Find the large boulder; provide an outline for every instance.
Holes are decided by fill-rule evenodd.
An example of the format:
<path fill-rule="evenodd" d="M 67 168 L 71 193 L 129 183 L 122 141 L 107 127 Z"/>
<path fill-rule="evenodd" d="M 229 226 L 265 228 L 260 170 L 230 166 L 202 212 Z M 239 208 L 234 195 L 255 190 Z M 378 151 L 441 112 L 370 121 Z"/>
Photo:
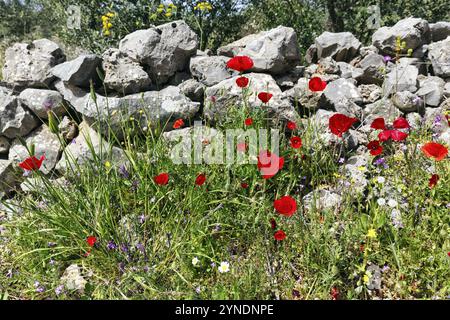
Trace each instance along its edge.
<path fill-rule="evenodd" d="M 34 40 L 31 44 L 23 43 L 17 43 L 5 51 L 5 63 L 3 69 L 3 77 L 6 82 L 13 85 L 21 87 L 31 87 L 44 88 L 48 87 L 54 78 L 51 69 L 56 65 L 65 61 L 65 57 L 60 47 L 55 43 L 46 39 Z"/>
<path fill-rule="evenodd" d="M 439 22 L 430 24 L 431 36 L 433 42 L 435 42 L 443 40 L 450 36 L 450 22 L 447 22 L 441 21 Z"/>
<path fill-rule="evenodd" d="M 105 86 L 110 89 L 125 95 L 127 94 L 136 93 L 149 90 L 151 85 L 151 80 L 149 76 L 137 62 L 129 58 L 127 54 L 122 52 L 117 49 L 109 49 L 102 56 L 103 61 L 102 65 L 105 73 L 104 82 Z"/>
<path fill-rule="evenodd" d="M 64 97 L 78 112 L 82 114 L 89 125 L 102 124 L 102 133 L 108 133 L 110 128 L 119 138 L 123 136 L 121 128 L 123 121 L 128 121 L 134 119 L 133 121 L 138 121 L 142 128 L 148 128 L 149 122 L 153 127 L 163 126 L 168 122 L 181 118 L 187 120 L 191 118 L 197 114 L 200 108 L 200 103 L 194 102 L 181 93 L 180 88 L 172 86 L 167 87 L 160 91 L 150 91 L 129 95 L 122 97 L 107 97 L 97 94 L 94 100 L 90 93 L 82 90 L 76 87 L 64 85 L 62 82 L 58 82 L 54 85 Z"/>
<path fill-rule="evenodd" d="M 64 151 L 61 159 L 56 166 L 56 170 L 62 173 L 66 173 L 67 171 L 76 170 L 78 166 L 89 165 L 93 165 L 94 159 L 100 159 L 105 162 L 108 161 L 116 167 L 127 162 L 126 156 L 122 149 L 118 148 L 107 142 L 93 129 L 85 122 L 82 122 L 79 127 L 80 129 L 80 135 L 66 147 Z"/>
<path fill-rule="evenodd" d="M 372 53 L 367 55 L 360 61 L 358 67 L 362 68 L 362 74 L 357 77 L 358 82 L 364 84 L 375 84 L 380 85 L 383 83 L 384 77 L 385 62 L 383 56 L 375 53 Z"/>
<path fill-rule="evenodd" d="M 94 54 L 85 54 L 80 56 L 75 59 L 58 65 L 54 67 L 51 71 L 54 76 L 60 79 L 65 83 L 77 86 L 84 88 L 89 88 L 92 81 L 94 85 L 99 83 L 99 78 L 98 69 L 101 65 L 101 58 Z"/>
<path fill-rule="evenodd" d="M 419 90 L 415 93 L 420 97 L 421 97 L 426 105 L 434 107 L 438 107 L 440 104 L 443 98 L 445 82 L 444 80 L 438 77 L 432 76 L 419 76 Z"/>
<path fill-rule="evenodd" d="M 206 88 L 204 84 L 201 83 L 194 79 L 190 79 L 183 82 L 178 86 L 180 89 L 181 93 L 193 101 L 202 103 L 204 100 L 204 92 Z"/>
<path fill-rule="evenodd" d="M 450 77 L 450 36 L 444 40 L 430 44 L 429 47 L 429 58 L 431 61 L 433 68 L 434 74 L 439 77 L 446 78 Z"/>
<path fill-rule="evenodd" d="M 0 134 L 11 139 L 24 136 L 31 132 L 35 128 L 38 126 L 39 122 L 33 114 L 26 108 L 22 105 L 16 96 L 12 95 L 12 91 L 5 88 L 0 87 Z"/>
<path fill-rule="evenodd" d="M 372 37 L 372 42 L 375 47 L 378 48 L 381 53 L 393 55 L 395 53 L 397 38 L 406 43 L 406 50 L 410 49 L 415 50 L 425 44 L 429 43 L 431 39 L 431 34 L 429 25 L 427 21 L 423 19 L 410 17 L 399 21 L 392 27 L 382 27 L 375 32 Z"/>
<path fill-rule="evenodd" d="M 293 88 L 283 92 L 283 98 L 288 100 L 291 104 L 295 105 L 299 105 L 305 109 L 310 110 L 315 110 L 319 108 L 319 104 L 321 97 L 323 93 L 322 91 L 318 92 L 310 91 L 308 84 L 310 79 L 304 78 L 300 78 L 297 83 Z"/>
<path fill-rule="evenodd" d="M 347 116 L 358 117 L 361 115 L 362 108 L 357 105 L 362 104 L 363 98 L 361 94 L 356 86 L 356 81 L 351 79 L 342 79 L 342 78 L 332 82 L 328 84 L 322 95 L 321 100 L 321 105 L 325 107 L 331 108 L 335 110 L 340 113 L 346 114 Z"/>
<path fill-rule="evenodd" d="M 11 146 L 9 154 L 9 160 L 10 160 L 17 164 L 23 161 L 30 156 L 27 147 L 30 148 L 34 144 L 35 156 L 37 157 L 46 156 L 40 170 L 45 174 L 49 174 L 55 167 L 59 159 L 62 149 L 60 141 L 57 135 L 51 132 L 45 124 L 24 138 L 24 140 L 27 146 L 26 148 L 19 139 L 14 140 Z"/>
<path fill-rule="evenodd" d="M 222 81 L 237 75 L 237 72 L 233 72 L 233 70 L 227 68 L 226 64 L 230 58 L 222 56 L 196 56 L 191 59 L 190 64 L 190 70 L 192 75 L 202 83 L 208 87 L 216 85 Z"/>
<path fill-rule="evenodd" d="M 158 86 L 168 82 L 171 77 L 175 75 L 177 71 L 181 71 L 187 69 L 190 57 L 196 54 L 198 45 L 198 38 L 195 32 L 183 21 L 175 21 L 145 30 L 139 30 L 128 35 L 120 41 L 119 49 L 124 52 L 137 61 L 142 65 L 146 66 L 149 74 L 153 82 Z"/>
<path fill-rule="evenodd" d="M 48 111 L 52 111 L 56 116 L 62 116 L 67 113 L 67 106 L 64 104 L 62 95 L 59 92 L 50 90 L 42 89 L 26 89 L 19 94 L 19 99 L 23 105 L 27 106 L 35 115 L 41 119 L 48 119 Z"/>
<path fill-rule="evenodd" d="M 384 93 L 393 93 L 401 91 L 409 91 L 413 93 L 417 91 L 418 87 L 418 80 L 419 71 L 417 67 L 413 65 L 407 60 L 401 60 L 400 62 L 392 67 L 390 72 L 386 76 L 384 84 Z"/>
<path fill-rule="evenodd" d="M 206 101 L 204 109 L 205 116 L 211 120 L 223 118 L 227 113 L 228 109 L 232 107 L 238 107 L 243 103 L 242 98 L 242 89 L 236 85 L 237 76 L 223 81 L 216 85 L 207 89 L 205 93 L 206 97 Z M 294 115 L 289 113 L 293 109 L 291 105 L 285 102 L 281 90 L 272 76 L 265 74 L 255 73 L 246 74 L 246 76 L 250 80 L 248 89 L 251 93 L 248 97 L 248 108 L 260 108 L 263 104 L 258 98 L 258 94 L 262 92 L 270 92 L 273 96 L 268 105 L 268 108 L 279 115 L 284 114 Z"/>
<path fill-rule="evenodd" d="M 249 35 L 237 41 L 222 47 L 218 49 L 218 54 L 230 57 L 241 55 L 245 55 L 251 57 L 255 64 L 252 71 L 259 72 L 266 72 L 274 75 L 278 74 L 282 74 L 288 71 L 300 62 L 300 49 L 299 51 L 297 36 L 294 29 L 286 27 L 280 26 L 274 29 L 256 34 Z"/>
<path fill-rule="evenodd" d="M 361 46 L 361 42 L 350 32 L 334 33 L 329 32 L 325 32 L 315 39 L 315 46 L 317 50 L 317 58 L 319 59 L 328 57 L 332 57 L 335 61 L 339 61 L 350 62 L 358 53 Z"/>
<path fill-rule="evenodd" d="M 420 101 L 418 95 L 410 92 L 408 91 L 400 91 L 395 93 L 392 97 L 392 101 L 397 108 L 401 111 L 406 113 L 415 111 L 419 111 L 421 104 L 418 102 Z"/>
<path fill-rule="evenodd" d="M 387 123 L 391 123 L 401 115 L 401 112 L 396 108 L 391 99 L 382 99 L 371 104 L 367 104 L 363 110 L 363 119 L 366 124 L 371 124 L 373 120 L 381 117 L 385 119 Z"/>

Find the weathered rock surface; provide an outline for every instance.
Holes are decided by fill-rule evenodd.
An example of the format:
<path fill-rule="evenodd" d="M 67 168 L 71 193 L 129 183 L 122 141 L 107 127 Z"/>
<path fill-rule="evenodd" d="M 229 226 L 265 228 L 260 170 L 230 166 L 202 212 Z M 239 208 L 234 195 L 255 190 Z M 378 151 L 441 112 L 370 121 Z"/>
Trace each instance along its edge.
<path fill-rule="evenodd" d="M 431 61 L 433 68 L 434 74 L 439 77 L 446 78 L 450 77 L 450 36 L 444 40 L 430 44 L 429 47 L 429 58 Z"/>
<path fill-rule="evenodd" d="M 439 22 L 430 24 L 431 36 L 433 42 L 437 42 L 446 39 L 449 35 L 450 37 L 450 22 L 441 21 Z"/>
<path fill-rule="evenodd" d="M 27 146 L 25 147 L 18 139 L 14 140 L 11 146 L 9 154 L 9 160 L 13 161 L 16 165 L 31 156 L 26 148 L 30 148 L 33 144 L 35 148 L 35 156 L 38 158 L 45 155 L 45 158 L 40 169 L 43 174 L 49 174 L 55 167 L 59 159 L 62 147 L 57 135 L 51 132 L 49 128 L 45 125 L 43 125 L 29 135 L 23 138 Z"/>
<path fill-rule="evenodd" d="M 56 65 L 65 61 L 65 57 L 60 47 L 55 43 L 46 39 L 34 40 L 31 44 L 23 43 L 18 43 L 7 49 L 5 53 L 5 64 L 3 68 L 3 77 L 6 82 L 13 85 L 21 87 L 31 87 L 44 88 L 48 87 L 54 78 L 51 69 Z"/>
<path fill-rule="evenodd" d="M 360 83 L 365 84 L 375 84 L 380 85 L 383 83 L 384 77 L 385 64 L 383 56 L 377 54 L 368 54 L 365 58 L 361 60 L 358 66 L 362 69 L 362 74 L 356 78 Z"/>
<path fill-rule="evenodd" d="M 431 39 L 431 34 L 428 22 L 419 18 L 411 18 L 413 17 L 401 20 L 391 27 L 383 27 L 377 30 L 372 37 L 372 42 L 375 47 L 379 49 L 381 53 L 393 55 L 395 53 L 397 37 L 400 37 L 401 42 L 406 42 L 406 49 L 410 49 L 414 50 L 420 47 L 424 44 L 428 44 Z"/>
<path fill-rule="evenodd" d="M 11 139 L 24 136 L 31 132 L 35 128 L 38 126 L 38 121 L 32 113 L 21 104 L 16 96 L 12 95 L 12 91 L 4 88 L 0 87 L 0 134 Z"/>
<path fill-rule="evenodd" d="M 84 88 L 89 88 L 91 83 L 96 84 L 99 82 L 99 77 L 98 70 L 101 66 L 101 59 L 97 55 L 91 54 L 87 54 L 79 56 L 75 59 L 58 65 L 53 67 L 51 71 L 53 75 L 61 80 L 65 83 L 77 86 Z"/>
<path fill-rule="evenodd" d="M 222 47 L 218 49 L 218 54 L 230 57 L 241 55 L 246 55 L 252 58 L 255 64 L 252 71 L 259 72 L 266 72 L 274 75 L 283 73 L 288 71 L 300 62 L 300 53 L 297 40 L 297 36 L 294 29 L 280 26 L 274 29 L 256 34 L 250 35 L 228 45 Z"/>
<path fill-rule="evenodd" d="M 388 93 L 392 93 L 402 91 L 409 91 L 413 93 L 417 91 L 418 87 L 417 79 L 419 72 L 417 67 L 411 64 L 408 61 L 404 60 L 398 64 L 392 67 L 391 71 L 387 74 L 386 79 L 384 83 L 384 92 Z"/>
<path fill-rule="evenodd" d="M 392 96 L 392 100 L 395 106 L 401 111 L 406 113 L 409 112 L 418 111 L 421 106 L 421 103 L 419 102 L 418 95 L 410 92 L 408 91 L 399 91 L 401 92 L 397 92 Z"/>
<path fill-rule="evenodd" d="M 179 20 L 165 24 L 146 30 L 139 30 L 128 35 L 120 41 L 119 50 L 126 53 L 131 57 L 147 68 L 147 70 L 154 84 L 158 86 L 167 83 L 170 78 L 175 75 L 177 71 L 181 71 L 187 69 L 190 57 L 196 54 L 198 45 L 198 37 L 184 21 Z"/>
<path fill-rule="evenodd" d="M 151 80 L 149 76 L 139 64 L 128 57 L 126 53 L 121 52 L 117 49 L 109 49 L 102 55 L 103 61 L 102 65 L 105 72 L 104 83 L 106 87 L 124 95 L 150 90 Z"/>
<path fill-rule="evenodd" d="M 12 161 L 0 159 L 0 193 L 6 193 L 11 191 L 15 189 L 20 183 L 20 178 L 19 174 L 15 171 L 14 164 Z"/>
<path fill-rule="evenodd" d="M 190 79 L 185 81 L 178 86 L 179 87 L 182 94 L 183 94 L 190 99 L 195 102 L 203 102 L 204 98 L 204 94 L 206 87 L 206 86 L 194 79 Z"/>
<path fill-rule="evenodd" d="M 206 104 L 204 110 L 205 116 L 209 119 L 219 119 L 225 116 L 229 108 L 237 105 L 242 102 L 242 91 L 236 84 L 237 76 L 223 81 L 216 85 L 207 89 L 205 93 L 206 95 Z M 274 95 L 267 107 L 279 115 L 285 112 L 292 111 L 292 106 L 286 104 L 282 99 L 282 92 L 271 75 L 256 73 L 251 73 L 246 75 L 249 79 L 249 89 L 252 93 L 248 98 L 249 108 L 260 108 L 263 104 L 257 97 L 260 92 L 269 92 Z"/>
<path fill-rule="evenodd" d="M 445 82 L 444 80 L 438 77 L 432 76 L 427 77 L 423 76 L 419 76 L 419 90 L 416 92 L 417 96 L 421 97 L 426 105 L 435 107 L 439 106 L 443 98 Z"/>
<path fill-rule="evenodd" d="M 10 147 L 10 143 L 8 139 L 6 137 L 0 136 L 0 155 L 7 154 L 8 154 L 9 149 Z"/>
<path fill-rule="evenodd" d="M 119 137 L 123 136 L 120 125 L 123 120 L 133 118 L 140 123 L 142 128 L 150 126 L 163 126 L 166 122 L 176 120 L 181 118 L 186 121 L 196 115 L 200 109 L 200 104 L 192 101 L 184 95 L 178 87 L 171 86 L 167 87 L 160 91 L 151 91 L 120 97 L 108 97 L 97 95 L 95 102 L 89 93 L 72 86 L 66 86 L 60 82 L 55 85 L 58 91 L 62 93 L 64 97 L 77 111 L 83 115 L 85 120 L 91 125 L 102 124 L 103 133 L 107 133 L 109 128 Z"/>
<path fill-rule="evenodd" d="M 21 103 L 30 109 L 38 118 L 43 119 L 48 119 L 48 111 L 52 111 L 56 116 L 62 116 L 67 113 L 68 109 L 66 105 L 64 105 L 62 96 L 59 92 L 50 90 L 42 89 L 27 89 L 22 91 L 19 97 Z"/>
<path fill-rule="evenodd" d="M 191 75 L 202 83 L 207 86 L 214 86 L 222 81 L 230 78 L 237 75 L 237 72 L 232 72 L 234 70 L 228 69 L 226 65 L 230 58 L 222 56 L 196 56 L 191 59 L 190 66 Z"/>
<path fill-rule="evenodd" d="M 336 61 L 340 61 L 349 62 L 357 55 L 359 50 L 361 47 L 361 42 L 352 34 L 348 32 L 337 33 L 325 32 L 315 39 L 315 46 L 317 50 L 317 57 L 320 61 L 321 58 L 332 57 Z"/>
<path fill-rule="evenodd" d="M 110 161 L 113 165 L 118 167 L 127 162 L 126 157 L 122 149 L 114 146 L 107 142 L 93 129 L 85 122 L 82 122 L 79 127 L 80 129 L 80 135 L 68 145 L 64 151 L 61 159 L 56 166 L 56 170 L 62 173 L 73 170 L 76 172 L 78 166 L 93 164 L 94 159 L 101 159 L 104 161 Z M 96 156 L 93 155 L 92 150 L 94 151 Z"/>

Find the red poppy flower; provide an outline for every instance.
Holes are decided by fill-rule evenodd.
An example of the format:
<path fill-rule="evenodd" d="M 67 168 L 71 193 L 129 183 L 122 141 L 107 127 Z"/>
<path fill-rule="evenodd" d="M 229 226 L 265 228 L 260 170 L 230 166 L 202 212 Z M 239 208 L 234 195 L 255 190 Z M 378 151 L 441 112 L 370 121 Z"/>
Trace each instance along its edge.
<path fill-rule="evenodd" d="M 335 114 L 330 118 L 329 123 L 329 127 L 332 133 L 340 137 L 352 127 L 354 123 L 355 123 L 359 120 L 357 119 L 348 117 L 342 114 Z"/>
<path fill-rule="evenodd" d="M 251 69 L 254 65 L 253 61 L 250 57 L 246 56 L 235 56 L 235 57 L 229 60 L 227 64 L 227 67 L 231 69 L 235 70 L 239 72 L 243 72 Z"/>
<path fill-rule="evenodd" d="M 448 257 L 450 257 L 450 252 L 447 253 Z"/>
<path fill-rule="evenodd" d="M 280 241 L 281 241 L 285 240 L 286 236 L 285 232 L 281 230 L 277 231 L 274 235 L 275 240 Z"/>
<path fill-rule="evenodd" d="M 86 241 L 90 247 L 94 247 L 95 243 L 97 242 L 97 238 L 93 236 L 89 236 L 86 240 Z"/>
<path fill-rule="evenodd" d="M 267 151 L 261 151 L 258 157 L 258 161 L 257 166 L 261 174 L 263 179 L 269 179 L 273 177 L 283 168 L 284 164 L 284 157 L 279 157 L 275 154 L 271 154 L 271 152 L 266 150 Z"/>
<path fill-rule="evenodd" d="M 204 174 L 200 174 L 196 179 L 195 184 L 198 186 L 202 186 L 206 181 L 206 175 Z"/>
<path fill-rule="evenodd" d="M 309 82 L 309 89 L 314 92 L 324 91 L 327 85 L 327 82 L 318 77 L 313 77 Z"/>
<path fill-rule="evenodd" d="M 384 118 L 378 118 L 374 120 L 371 125 L 371 128 L 377 130 L 386 130 L 386 126 Z"/>
<path fill-rule="evenodd" d="M 247 126 L 251 126 L 253 123 L 253 119 L 251 118 L 247 118 L 245 121 L 245 125 Z"/>
<path fill-rule="evenodd" d="M 289 130 L 293 130 L 292 131 L 297 129 L 297 126 L 295 122 L 290 121 L 287 123 L 287 127 Z"/>
<path fill-rule="evenodd" d="M 431 142 L 424 145 L 421 150 L 426 156 L 430 158 L 434 158 L 436 161 L 440 161 L 444 159 L 448 154 L 448 149 L 444 146 L 438 143 Z"/>
<path fill-rule="evenodd" d="M 383 151 L 383 147 L 381 145 L 379 141 L 373 141 L 369 143 L 368 146 L 367 146 L 370 151 L 370 153 L 372 156 L 376 156 L 380 155 Z"/>
<path fill-rule="evenodd" d="M 244 189 L 248 189 L 249 188 L 249 184 L 247 183 L 241 183 L 241 187 Z"/>
<path fill-rule="evenodd" d="M 396 129 L 409 129 L 410 127 L 409 123 L 405 118 L 401 117 L 394 121 L 393 126 Z"/>
<path fill-rule="evenodd" d="M 175 121 L 173 127 L 174 129 L 178 129 L 184 126 L 184 124 L 185 124 L 183 119 L 179 119 Z"/>
<path fill-rule="evenodd" d="M 339 292 L 338 288 L 334 287 L 333 287 L 330 292 L 330 293 L 332 300 L 338 300 L 339 296 Z"/>
<path fill-rule="evenodd" d="M 389 140 L 390 139 L 391 139 L 397 142 L 402 141 L 404 141 L 408 136 L 408 134 L 398 130 L 385 130 L 378 135 L 380 141 L 384 142 Z"/>
<path fill-rule="evenodd" d="M 289 196 L 285 196 L 275 201 L 274 202 L 274 207 L 277 212 L 282 215 L 289 217 L 293 216 L 294 214 L 297 210 L 297 205 L 296 200 Z"/>
<path fill-rule="evenodd" d="M 270 221 L 271 227 L 272 229 L 276 229 L 277 228 L 277 224 L 275 219 L 273 217 Z"/>
<path fill-rule="evenodd" d="M 301 148 L 302 146 L 302 139 L 299 137 L 292 137 L 290 140 L 290 144 L 292 148 L 297 149 Z"/>
<path fill-rule="evenodd" d="M 169 180 L 169 174 L 167 173 L 163 173 L 155 177 L 154 178 L 154 182 L 158 185 L 163 186 L 168 184 Z"/>
<path fill-rule="evenodd" d="M 247 87 L 249 83 L 249 79 L 246 77 L 240 77 L 236 79 L 236 84 L 239 85 L 237 86 L 241 88 L 245 88 Z"/>
<path fill-rule="evenodd" d="M 262 92 L 258 94 L 258 98 L 264 103 L 266 104 L 272 99 L 273 95 L 270 93 L 266 92 Z"/>
<path fill-rule="evenodd" d="M 44 160 L 45 160 L 45 155 L 44 155 L 39 159 L 38 159 L 34 156 L 30 157 L 23 161 L 24 162 L 19 163 L 19 167 L 27 171 L 36 171 L 40 169 Z"/>
<path fill-rule="evenodd" d="M 434 188 L 437 184 L 440 178 L 441 177 L 437 174 L 433 174 L 429 181 L 429 186 L 430 188 Z"/>

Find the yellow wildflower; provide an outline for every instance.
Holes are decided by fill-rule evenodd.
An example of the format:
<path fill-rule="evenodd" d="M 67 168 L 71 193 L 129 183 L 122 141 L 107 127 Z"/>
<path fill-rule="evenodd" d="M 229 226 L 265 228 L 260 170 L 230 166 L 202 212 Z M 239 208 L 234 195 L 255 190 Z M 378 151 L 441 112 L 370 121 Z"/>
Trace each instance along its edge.
<path fill-rule="evenodd" d="M 363 276 L 363 280 L 364 284 L 368 284 L 370 280 L 369 276 L 366 274 Z"/>
<path fill-rule="evenodd" d="M 375 239 L 377 237 L 377 233 L 375 229 L 370 229 L 367 234 L 367 237 L 373 239 Z"/>
<path fill-rule="evenodd" d="M 111 164 L 108 160 L 106 163 L 105 161 L 105 167 L 108 169 L 110 169 L 112 165 Z"/>
<path fill-rule="evenodd" d="M 110 12 L 106 14 L 108 15 L 107 16 L 111 18 L 115 16 L 115 13 L 111 12 Z"/>

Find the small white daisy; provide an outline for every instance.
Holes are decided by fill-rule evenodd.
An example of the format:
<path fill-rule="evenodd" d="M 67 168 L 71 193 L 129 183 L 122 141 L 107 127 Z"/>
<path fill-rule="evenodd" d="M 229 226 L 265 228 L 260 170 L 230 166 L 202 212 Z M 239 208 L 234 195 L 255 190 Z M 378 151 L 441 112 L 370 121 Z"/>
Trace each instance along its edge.
<path fill-rule="evenodd" d="M 192 264 L 193 266 L 197 266 L 199 263 L 200 262 L 198 258 L 196 257 L 195 256 L 192 260 Z"/>
<path fill-rule="evenodd" d="M 379 198 L 377 201 L 378 205 L 382 207 L 386 205 L 386 200 L 383 198 Z"/>
<path fill-rule="evenodd" d="M 228 273 L 230 271 L 230 267 L 228 262 L 221 262 L 220 266 L 218 268 L 219 272 L 222 273 Z"/>
<path fill-rule="evenodd" d="M 377 178 L 377 182 L 380 184 L 384 184 L 386 180 L 384 177 L 380 176 Z"/>
<path fill-rule="evenodd" d="M 389 199 L 388 204 L 389 207 L 394 208 L 398 206 L 398 202 L 397 201 L 393 199 Z"/>

